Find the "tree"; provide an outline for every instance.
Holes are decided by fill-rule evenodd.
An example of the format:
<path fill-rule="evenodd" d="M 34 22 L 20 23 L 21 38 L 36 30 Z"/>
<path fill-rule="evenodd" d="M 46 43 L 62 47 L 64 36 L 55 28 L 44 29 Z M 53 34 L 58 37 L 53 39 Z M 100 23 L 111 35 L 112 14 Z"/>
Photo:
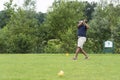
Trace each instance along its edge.
<path fill-rule="evenodd" d="M 42 25 L 45 19 L 46 14 L 40 13 L 36 13 L 34 9 L 35 9 L 35 1 L 33 0 L 25 0 L 24 6 L 22 9 L 21 7 L 17 8 L 15 6 L 11 6 L 14 5 L 12 1 L 13 0 L 10 0 L 10 2 L 5 3 L 5 7 L 6 15 L 9 16 L 9 20 L 6 24 L 0 31 L 0 47 L 1 51 L 0 52 L 17 53 L 27 53 L 36 52 L 34 53 L 39 52 L 43 52 L 43 50 L 45 43 L 45 39 L 47 39 L 46 33 L 47 35 L 48 30 L 42 27 L 44 25 Z M 3 14 L 2 12 L 1 16 Z"/>
<path fill-rule="evenodd" d="M 6 25 L 9 21 L 10 20 L 10 16 L 8 16 L 6 11 L 4 10 L 2 11 L 0 11 L 0 20 L 1 24 L 0 22 L 0 28 L 3 28 L 5 25 L 6 27 Z"/>
<path fill-rule="evenodd" d="M 12 6 L 12 0 L 10 2 L 6 3 L 6 7 L 7 7 L 6 9 L 7 13 L 10 17 L 10 21 L 7 24 L 7 25 L 0 31 L 4 33 L 1 34 L 2 37 L 0 38 L 4 39 L 4 37 L 6 41 L 1 40 L 4 42 L 2 43 L 6 43 L 6 47 L 5 47 L 6 52 L 22 53 L 34 52 L 37 38 L 36 38 L 35 34 L 36 30 L 37 27 L 38 29 L 38 26 L 37 19 L 35 19 L 34 14 L 35 12 L 32 10 L 27 10 L 27 11 L 20 8 L 19 8 L 15 10 L 15 8 L 10 6 Z"/>
<path fill-rule="evenodd" d="M 0 19 L 1 25 L 0 23 L 0 28 L 3 28 L 5 25 L 6 27 L 6 25 L 9 21 L 12 14 L 14 14 L 14 10 L 17 8 L 14 8 L 18 5 L 14 4 L 13 6 L 13 0 L 9 0 L 11 1 L 5 3 L 4 6 L 5 6 L 5 10 L 1 11 L 0 12 Z"/>
<path fill-rule="evenodd" d="M 35 14 L 35 18 L 38 20 L 38 24 L 40 25 L 45 21 L 46 13 L 39 12 Z"/>
<path fill-rule="evenodd" d="M 84 14 L 83 11 L 85 7 L 85 4 L 81 2 L 75 1 L 59 0 L 54 2 L 52 7 L 50 9 L 47 15 L 47 17 L 45 23 L 45 27 L 46 25 L 49 30 L 49 34 L 48 32 L 49 39 L 59 39 L 63 44 L 63 48 L 66 50 L 64 51 L 68 51 L 73 52 L 74 48 L 72 47 L 75 47 L 76 39 L 76 25 L 80 19 L 84 18 Z"/>
<path fill-rule="evenodd" d="M 90 26 L 92 27 L 89 32 L 89 38 L 90 36 L 89 41 L 88 45 L 89 44 L 91 43 L 92 47 L 93 47 L 93 51 L 95 52 L 99 52 L 103 50 L 103 42 L 107 40 L 109 40 L 113 41 L 115 46 L 116 46 L 116 41 L 114 40 L 117 40 L 115 36 L 119 34 L 118 33 L 116 30 L 120 29 L 117 27 L 116 26 L 118 25 L 119 17 L 119 11 L 117 6 L 113 6 L 115 5 L 111 3 L 109 4 L 105 3 L 107 2 L 103 3 L 102 1 L 102 4 L 98 5 L 93 15 L 93 20 L 90 21 Z"/>
<path fill-rule="evenodd" d="M 87 5 L 86 6 L 84 10 L 84 13 L 88 21 L 92 19 L 92 14 L 95 10 L 95 8 L 97 5 L 97 3 L 93 2 L 90 3 L 86 1 L 87 2 L 83 2 Z"/>

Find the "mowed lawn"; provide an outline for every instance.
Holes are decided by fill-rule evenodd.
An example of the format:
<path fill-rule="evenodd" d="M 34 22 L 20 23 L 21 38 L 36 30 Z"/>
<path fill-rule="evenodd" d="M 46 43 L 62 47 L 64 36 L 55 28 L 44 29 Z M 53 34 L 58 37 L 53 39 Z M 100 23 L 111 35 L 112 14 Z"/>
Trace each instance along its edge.
<path fill-rule="evenodd" d="M 73 54 L 67 56 L 64 54 L 0 54 L 0 80 L 120 80 L 120 55 L 118 54 L 89 54 L 90 58 L 89 60 L 85 60 L 83 55 L 79 54 L 79 58 L 76 62 L 72 60 Z M 60 77 L 57 75 L 60 70 L 63 70 L 64 72 L 64 76 L 62 77 Z"/>

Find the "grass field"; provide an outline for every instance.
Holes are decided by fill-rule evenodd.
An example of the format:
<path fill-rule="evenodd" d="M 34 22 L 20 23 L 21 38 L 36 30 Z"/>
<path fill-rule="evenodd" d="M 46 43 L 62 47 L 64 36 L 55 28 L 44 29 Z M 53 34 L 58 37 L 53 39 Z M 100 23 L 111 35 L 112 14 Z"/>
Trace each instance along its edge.
<path fill-rule="evenodd" d="M 118 54 L 89 54 L 90 58 L 89 60 L 85 60 L 83 55 L 79 54 L 79 58 L 76 62 L 72 60 L 73 54 L 67 56 L 64 54 L 1 54 L 0 57 L 0 80 L 120 80 L 120 55 Z M 64 72 L 64 76 L 62 77 L 60 77 L 56 74 L 61 70 L 65 71 Z"/>

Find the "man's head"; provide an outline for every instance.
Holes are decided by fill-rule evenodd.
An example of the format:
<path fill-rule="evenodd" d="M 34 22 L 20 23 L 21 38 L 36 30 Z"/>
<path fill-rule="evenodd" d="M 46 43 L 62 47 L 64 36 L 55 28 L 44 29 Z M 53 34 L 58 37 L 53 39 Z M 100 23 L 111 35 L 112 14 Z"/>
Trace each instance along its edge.
<path fill-rule="evenodd" d="M 84 23 L 83 22 L 87 23 L 87 19 L 82 19 L 78 22 L 80 23 Z"/>
<path fill-rule="evenodd" d="M 79 23 L 83 23 L 83 20 L 80 20 Z"/>
<path fill-rule="evenodd" d="M 88 22 L 87 19 L 84 19 L 84 22 L 87 23 Z"/>

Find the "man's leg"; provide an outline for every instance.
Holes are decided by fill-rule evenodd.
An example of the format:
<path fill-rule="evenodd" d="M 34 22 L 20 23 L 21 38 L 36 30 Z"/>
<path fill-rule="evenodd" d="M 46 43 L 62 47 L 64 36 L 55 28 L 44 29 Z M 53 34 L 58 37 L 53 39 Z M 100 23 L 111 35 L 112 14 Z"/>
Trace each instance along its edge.
<path fill-rule="evenodd" d="M 78 53 L 80 52 L 81 48 L 79 47 L 77 47 L 74 58 L 72 59 L 75 60 L 78 58 Z"/>
<path fill-rule="evenodd" d="M 88 59 L 88 56 L 86 52 L 82 49 L 81 50 L 81 51 L 85 57 L 85 59 Z"/>

